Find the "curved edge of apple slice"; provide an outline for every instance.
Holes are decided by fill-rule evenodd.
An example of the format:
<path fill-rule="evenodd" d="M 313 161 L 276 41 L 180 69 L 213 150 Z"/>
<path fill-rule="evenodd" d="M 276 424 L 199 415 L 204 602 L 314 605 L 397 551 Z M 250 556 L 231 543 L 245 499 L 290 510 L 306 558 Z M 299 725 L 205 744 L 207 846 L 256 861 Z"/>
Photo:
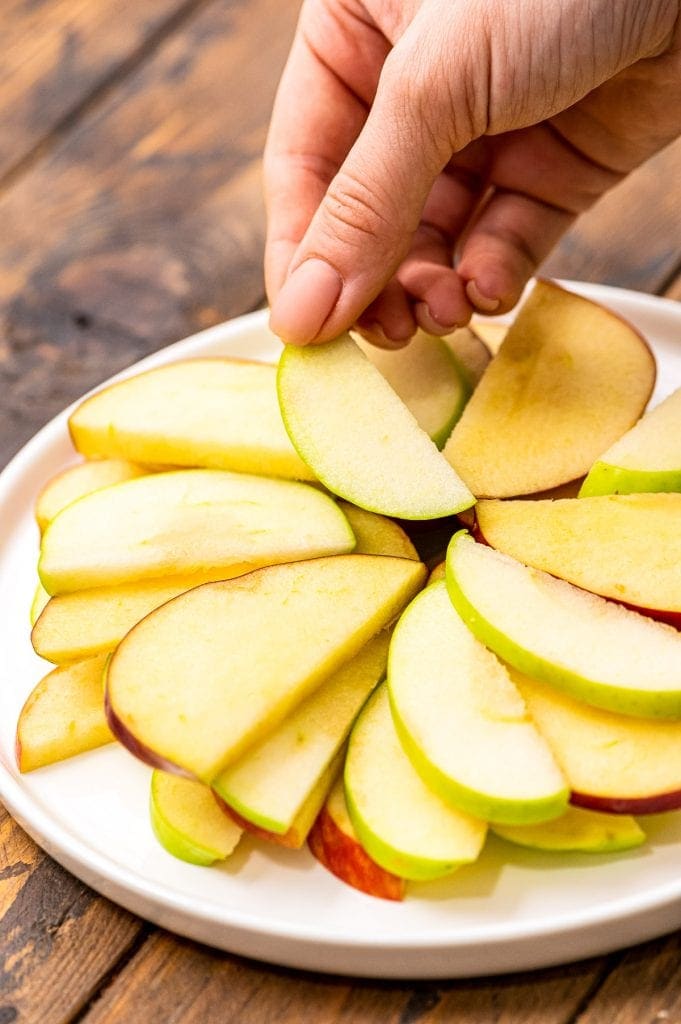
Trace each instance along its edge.
<path fill-rule="evenodd" d="M 681 492 L 681 467 L 675 470 L 657 470 L 629 469 L 597 460 L 592 466 L 584 480 L 578 494 L 579 498 L 615 494 L 674 492 Z"/>
<path fill-rule="evenodd" d="M 172 855 L 181 860 L 201 866 L 208 866 L 225 859 L 231 854 L 238 843 L 242 832 L 237 823 L 224 816 L 224 824 L 215 822 L 213 830 L 222 840 L 222 846 L 211 846 L 201 842 L 182 829 L 180 824 L 169 819 L 161 791 L 163 783 L 163 771 L 155 770 L 152 774 L 150 784 L 149 809 L 151 827 L 159 843 Z M 207 810 L 210 818 L 211 806 L 203 802 L 213 799 L 209 789 L 200 783 L 191 780 L 188 785 L 197 787 L 193 799 L 200 798 L 204 808 L 204 816 Z M 175 787 L 189 781 L 175 777 L 174 782 Z"/>
<path fill-rule="evenodd" d="M 583 808 L 572 805 L 561 818 L 535 826 L 491 826 L 491 831 L 504 840 L 523 847 L 553 853 L 563 853 L 597 854 L 622 852 L 639 847 L 646 841 L 646 834 L 636 820 L 628 814 L 611 814 L 603 811 Z"/>
<path fill-rule="evenodd" d="M 616 797 L 591 793 L 583 793 L 573 790 L 570 797 L 570 803 L 576 807 L 618 815 L 635 815 L 640 816 L 681 810 L 681 790 L 676 790 L 644 797 Z"/>

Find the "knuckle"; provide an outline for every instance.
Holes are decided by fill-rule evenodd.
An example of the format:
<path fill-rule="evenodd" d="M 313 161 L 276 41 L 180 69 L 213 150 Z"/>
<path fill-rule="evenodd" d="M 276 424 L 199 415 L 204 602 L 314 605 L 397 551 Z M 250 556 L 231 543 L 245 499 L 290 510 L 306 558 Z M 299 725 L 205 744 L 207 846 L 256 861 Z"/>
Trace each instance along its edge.
<path fill-rule="evenodd" d="M 362 181 L 355 175 L 341 171 L 332 182 L 328 190 L 324 206 L 326 225 L 329 231 L 346 243 L 355 246 L 361 245 L 368 239 L 393 242 L 398 234 L 398 218 L 390 196 L 381 191 L 379 184 L 370 180 Z"/>

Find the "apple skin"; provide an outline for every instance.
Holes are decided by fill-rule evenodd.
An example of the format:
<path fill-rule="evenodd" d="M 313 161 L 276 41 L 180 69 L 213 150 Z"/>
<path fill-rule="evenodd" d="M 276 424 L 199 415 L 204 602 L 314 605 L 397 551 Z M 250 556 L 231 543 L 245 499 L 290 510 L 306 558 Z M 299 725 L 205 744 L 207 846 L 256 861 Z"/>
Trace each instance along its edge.
<path fill-rule="evenodd" d="M 357 839 L 349 835 L 341 828 L 325 804 L 318 816 L 308 836 L 308 845 L 314 857 L 328 870 L 346 884 L 368 895 L 394 901 L 403 901 L 406 889 L 405 880 L 381 867 L 370 858 Z"/>
<path fill-rule="evenodd" d="M 681 809 L 681 790 L 655 794 L 643 797 L 615 797 L 581 793 L 573 790 L 570 797 L 570 803 L 577 807 L 614 814 L 637 815 L 657 814 Z"/>
<path fill-rule="evenodd" d="M 589 854 L 620 852 L 638 847 L 646 841 L 646 835 L 638 823 L 629 814 L 617 816 L 582 808 L 573 807 L 568 809 L 562 818 L 548 824 L 535 827 L 506 827 L 492 826 L 492 832 L 509 842 L 528 848 L 552 852 L 573 852 Z"/>
<path fill-rule="evenodd" d="M 104 706 L 106 719 L 113 736 L 136 758 L 154 769 L 159 769 L 168 773 L 177 775 L 183 778 L 196 781 L 197 777 L 189 771 L 161 756 L 140 742 L 129 730 L 116 714 L 110 704 L 108 689 L 105 685 L 104 696 Z"/>
<path fill-rule="evenodd" d="M 305 842 L 306 835 L 300 833 L 295 824 L 285 833 L 279 834 L 265 829 L 242 817 L 213 790 L 212 794 L 217 804 L 226 816 L 246 832 L 256 838 L 290 849 L 301 849 Z"/>
<path fill-rule="evenodd" d="M 579 497 L 587 497 L 612 494 L 623 494 L 645 492 L 655 493 L 662 492 L 681 492 L 681 469 L 665 471 L 649 471 L 630 469 L 596 461 L 586 477 L 579 492 Z"/>

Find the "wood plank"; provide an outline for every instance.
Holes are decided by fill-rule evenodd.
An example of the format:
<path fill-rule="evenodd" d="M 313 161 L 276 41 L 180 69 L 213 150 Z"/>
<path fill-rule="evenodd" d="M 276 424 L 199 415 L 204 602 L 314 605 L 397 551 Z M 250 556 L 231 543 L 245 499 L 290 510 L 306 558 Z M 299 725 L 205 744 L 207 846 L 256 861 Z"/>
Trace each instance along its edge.
<path fill-rule="evenodd" d="M 3 323 L 0 336 L 0 463 L 47 418 L 104 377 L 165 343 L 258 305 L 263 296 L 261 264 L 264 226 L 260 181 L 260 157 L 273 95 L 293 30 L 298 4 L 269 0 L 235 3 L 219 0 L 202 9 L 185 29 L 166 41 L 156 55 L 0 199 L 0 307 Z"/>
<path fill-rule="evenodd" d="M 109 80 L 142 48 L 182 11 L 189 10 L 195 5 L 184 0 L 96 0 L 15 0 L 3 4 L 0 38 L 2 61 L 0 65 L 0 181 L 15 167 L 96 89 Z"/>
<path fill-rule="evenodd" d="M 564 968 L 506 978 L 465 982 L 399 983 L 361 981 L 299 973 L 282 969 L 263 969 L 260 965 L 216 952 L 157 931 L 82 1018 L 82 1024 L 123 1024 L 136 1018 L 150 1024 L 204 1024 L 217 1021 L 244 1024 L 342 1024 L 417 1024 L 447 1024 L 489 1024 L 493 1021 L 517 1024 L 566 1024 L 607 969 L 607 961 L 600 959 Z"/>
<path fill-rule="evenodd" d="M 663 288 L 679 261 L 681 230 L 681 203 L 679 193 L 681 178 L 681 139 L 679 139 L 605 195 L 594 207 L 580 218 L 542 266 L 542 272 L 550 276 L 582 279 L 650 292 L 658 292 Z"/>

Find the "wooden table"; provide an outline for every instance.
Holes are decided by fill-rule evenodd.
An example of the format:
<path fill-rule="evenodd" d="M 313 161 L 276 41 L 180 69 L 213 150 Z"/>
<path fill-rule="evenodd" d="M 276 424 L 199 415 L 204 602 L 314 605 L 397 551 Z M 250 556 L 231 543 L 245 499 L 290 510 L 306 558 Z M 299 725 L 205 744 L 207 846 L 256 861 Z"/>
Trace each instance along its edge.
<path fill-rule="evenodd" d="M 260 157 L 272 96 L 292 33 L 298 0 L 3 0 L 0 12 L 0 301 L 0 466 L 60 408 L 109 375 L 170 341 L 262 305 L 263 214 L 260 193 Z M 427 983 L 375 983 L 306 975 L 245 961 L 175 937 L 132 916 L 86 888 L 37 848 L 5 812 L 0 811 L 0 1024 L 135 1022 L 157 1024 L 293 1022 L 514 1024 L 644 1024 L 681 1022 L 681 944 L 677 936 L 572 966 L 498 979 Z M 681 147 L 678 143 L 615 190 L 575 227 L 543 268 L 547 273 L 619 285 L 681 299 Z"/>

